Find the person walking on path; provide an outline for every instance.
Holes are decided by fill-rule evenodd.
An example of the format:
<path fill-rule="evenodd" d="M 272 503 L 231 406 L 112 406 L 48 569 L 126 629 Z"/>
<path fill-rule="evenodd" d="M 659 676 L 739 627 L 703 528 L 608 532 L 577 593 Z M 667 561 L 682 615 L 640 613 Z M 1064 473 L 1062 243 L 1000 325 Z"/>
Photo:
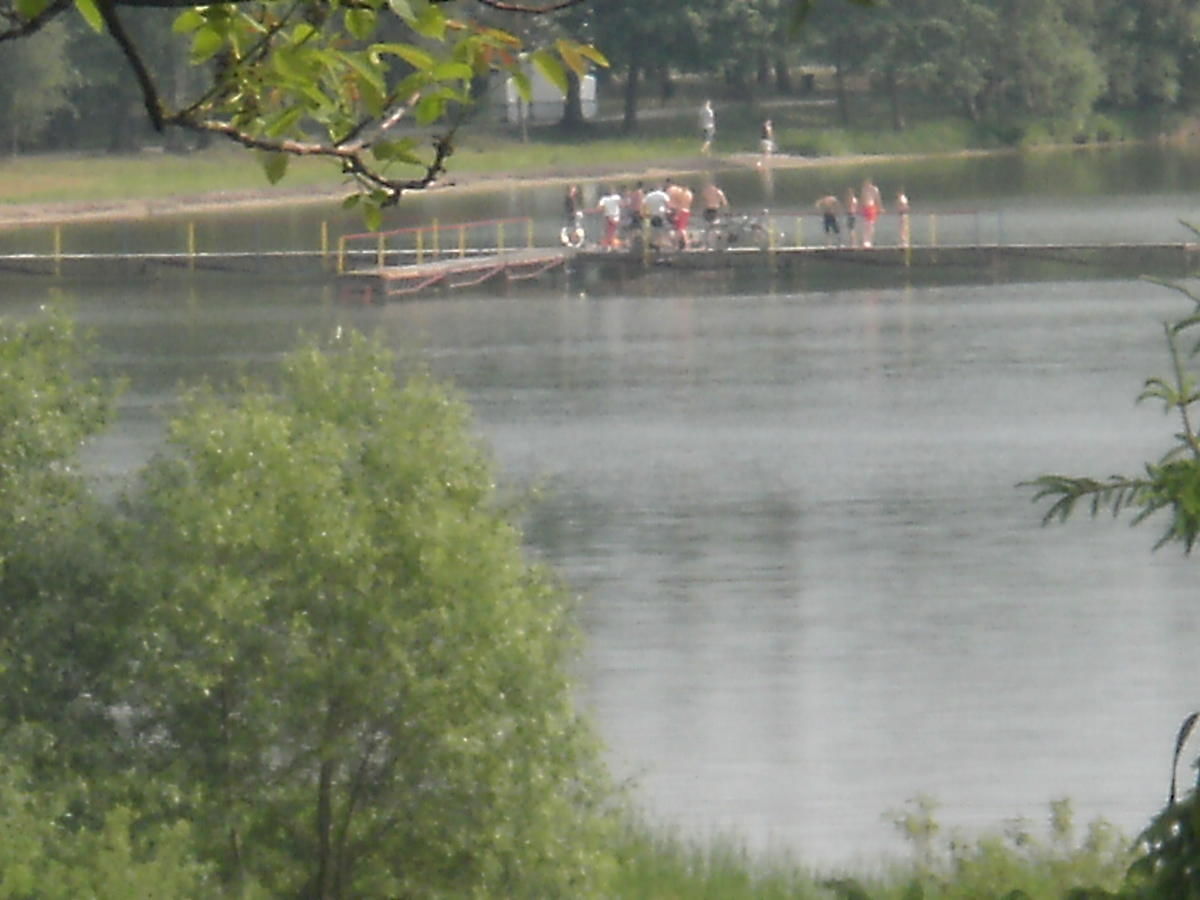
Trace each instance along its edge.
<path fill-rule="evenodd" d="M 896 211 L 899 216 L 899 245 L 904 248 L 910 247 L 911 238 L 910 208 L 909 201 L 902 187 L 896 196 Z"/>
<path fill-rule="evenodd" d="M 701 154 L 709 154 L 716 130 L 715 113 L 711 100 L 706 99 L 701 109 L 700 116 L 700 127 L 703 141 L 701 149 Z"/>
<path fill-rule="evenodd" d="M 835 195 L 829 194 L 820 198 L 816 201 L 815 206 L 822 216 L 822 224 L 825 246 L 829 246 L 835 240 L 838 246 L 842 246 L 842 239 L 838 221 L 838 214 L 841 208 L 841 204 Z"/>
<path fill-rule="evenodd" d="M 863 183 L 860 196 L 861 210 L 864 223 L 862 245 L 865 249 L 873 246 L 876 224 L 880 215 L 884 212 L 880 190 L 869 177 Z"/>
<path fill-rule="evenodd" d="M 769 118 L 763 121 L 761 132 L 760 148 L 763 156 L 762 163 L 765 164 L 769 162 L 771 156 L 775 150 L 775 145 L 772 120 Z"/>
<path fill-rule="evenodd" d="M 844 209 L 845 211 L 846 235 L 846 240 L 850 247 L 858 247 L 858 239 L 856 228 L 859 205 L 857 197 L 852 189 L 847 189 Z"/>

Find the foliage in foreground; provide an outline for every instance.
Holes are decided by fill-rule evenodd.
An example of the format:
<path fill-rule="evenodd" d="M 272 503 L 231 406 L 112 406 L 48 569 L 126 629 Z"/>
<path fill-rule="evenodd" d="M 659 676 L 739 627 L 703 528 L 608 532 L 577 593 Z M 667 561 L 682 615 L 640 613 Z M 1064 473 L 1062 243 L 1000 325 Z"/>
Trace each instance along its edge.
<path fill-rule="evenodd" d="M 488 458 L 469 436 L 466 408 L 424 375 L 398 382 L 388 353 L 360 336 L 328 352 L 310 346 L 290 356 L 275 387 L 245 383 L 228 398 L 197 388 L 170 429 L 169 444 L 117 506 L 94 500 L 71 463 L 82 439 L 97 432 L 112 404 L 103 386 L 79 377 L 83 346 L 60 316 L 27 326 L 5 325 L 0 347 L 8 415 L 0 435 L 1 593 L 6 611 L 0 657 L 1 792 L 10 792 L 0 824 L 22 836 L 22 866 L 5 870 L 2 896 L 83 896 L 76 886 L 114 867 L 155 882 L 160 896 L 588 896 L 606 874 L 610 791 L 594 737 L 573 709 L 568 669 L 576 638 L 564 591 L 546 572 L 524 561 L 520 536 L 496 501 Z"/>

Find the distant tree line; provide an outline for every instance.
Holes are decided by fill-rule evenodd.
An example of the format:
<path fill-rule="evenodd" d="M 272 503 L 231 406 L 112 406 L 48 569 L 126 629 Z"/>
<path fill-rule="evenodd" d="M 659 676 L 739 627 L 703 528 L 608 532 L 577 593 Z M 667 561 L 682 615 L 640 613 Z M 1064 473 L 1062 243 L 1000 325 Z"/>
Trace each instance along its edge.
<path fill-rule="evenodd" d="M 800 66 L 831 68 L 842 120 L 851 125 L 855 109 L 847 83 L 866 84 L 891 100 L 891 126 L 905 128 L 904 97 L 923 96 L 974 122 L 1009 123 L 1032 117 L 1071 119 L 1094 111 L 1140 109 L 1185 110 L 1195 107 L 1200 89 L 1200 18 L 1193 0 L 1156 0 L 1152 3 L 1111 0 L 882 0 L 870 4 L 816 3 L 800 29 L 788 27 L 788 0 L 663 0 L 649 4 L 609 1 L 571 10 L 568 15 L 608 57 L 625 93 L 625 125 L 635 125 L 639 102 L 645 91 L 660 89 L 674 72 L 714 77 L 742 89 L 789 93 L 805 86 L 792 72 Z"/>

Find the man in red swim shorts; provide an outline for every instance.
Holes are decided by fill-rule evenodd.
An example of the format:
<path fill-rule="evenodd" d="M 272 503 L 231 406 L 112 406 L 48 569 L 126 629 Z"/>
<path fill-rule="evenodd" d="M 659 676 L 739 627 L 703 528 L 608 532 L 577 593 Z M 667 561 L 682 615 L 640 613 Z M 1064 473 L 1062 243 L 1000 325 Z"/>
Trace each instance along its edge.
<path fill-rule="evenodd" d="M 860 211 L 864 222 L 863 237 L 863 247 L 872 247 L 876 223 L 880 214 L 884 211 L 882 205 L 881 192 L 871 179 L 867 178 L 863 184 L 860 195 Z"/>

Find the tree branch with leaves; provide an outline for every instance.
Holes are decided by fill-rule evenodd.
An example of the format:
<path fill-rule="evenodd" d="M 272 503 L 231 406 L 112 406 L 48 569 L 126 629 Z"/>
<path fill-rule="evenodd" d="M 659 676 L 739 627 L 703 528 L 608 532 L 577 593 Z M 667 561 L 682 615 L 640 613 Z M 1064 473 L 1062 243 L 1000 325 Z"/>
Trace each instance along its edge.
<path fill-rule="evenodd" d="M 565 91 L 569 70 L 582 75 L 593 65 L 606 66 L 604 55 L 588 44 L 561 38 L 544 47 L 526 47 L 520 38 L 471 14 L 473 3 L 483 11 L 518 16 L 541 15 L 582 3 L 578 0 L 533 4 L 495 0 L 447 3 L 430 0 L 244 0 L 208 5 L 165 0 L 0 0 L 0 43 L 30 36 L 73 6 L 96 32 L 108 35 L 118 47 L 152 125 L 220 136 L 261 153 L 265 172 L 272 184 L 284 177 L 290 156 L 323 156 L 337 163 L 355 188 L 349 202 L 363 204 L 369 224 L 378 222 L 381 209 L 397 202 L 406 191 L 425 189 L 444 173 L 457 132 L 472 106 L 471 83 L 494 72 L 511 75 L 522 95 L 530 96 L 529 65 Z M 189 64 L 207 75 L 196 95 L 169 105 L 143 48 L 132 38 L 122 17 L 150 8 L 180 10 L 172 29 L 186 45 Z"/>
<path fill-rule="evenodd" d="M 1170 376 L 1147 378 L 1138 400 L 1156 400 L 1180 423 L 1172 445 L 1158 461 L 1146 464 L 1144 473 L 1136 476 L 1114 475 L 1104 478 L 1045 475 L 1023 485 L 1035 489 L 1033 501 L 1052 500 L 1042 522 L 1065 521 L 1082 505 L 1094 517 L 1107 510 L 1115 517 L 1130 511 L 1135 525 L 1162 511 L 1170 514 L 1169 521 L 1155 548 L 1177 542 L 1190 554 L 1200 536 L 1200 434 L 1195 423 L 1200 394 L 1196 374 L 1191 367 L 1200 352 L 1200 339 L 1188 346 L 1186 342 L 1200 326 L 1200 297 L 1187 285 L 1151 279 L 1186 296 L 1194 306 L 1190 315 L 1163 326 L 1171 364 Z"/>

